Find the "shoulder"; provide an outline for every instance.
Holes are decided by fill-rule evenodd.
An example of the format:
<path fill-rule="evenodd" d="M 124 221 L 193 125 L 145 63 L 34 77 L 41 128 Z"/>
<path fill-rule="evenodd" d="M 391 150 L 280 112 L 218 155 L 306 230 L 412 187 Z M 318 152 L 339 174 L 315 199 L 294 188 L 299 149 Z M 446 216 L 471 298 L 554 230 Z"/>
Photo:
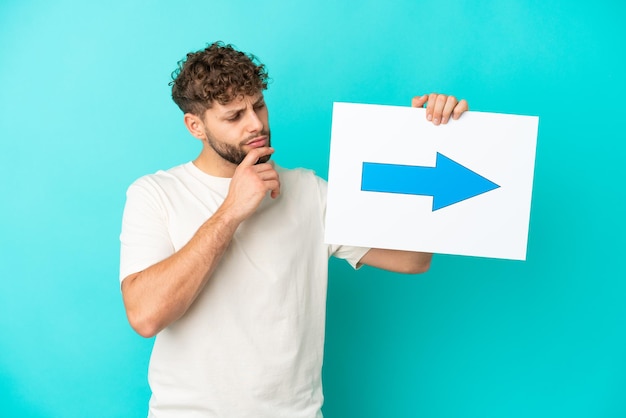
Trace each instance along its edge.
<path fill-rule="evenodd" d="M 276 168 L 279 174 L 281 186 L 281 196 L 287 199 L 292 200 L 299 204 L 319 206 L 320 208 L 325 206 L 327 190 L 327 184 L 325 180 L 317 175 L 313 170 L 303 168 L 289 169 L 285 169 L 277 166 Z"/>
<path fill-rule="evenodd" d="M 281 180 L 281 184 L 285 184 L 288 185 L 293 184 L 300 187 L 306 187 L 325 188 L 326 181 L 317 175 L 313 170 L 302 168 L 288 169 L 276 166 L 276 168 Z"/>
<path fill-rule="evenodd" d="M 181 164 L 183 165 L 176 166 L 166 170 L 160 170 L 154 173 L 148 174 L 138 178 L 129 186 L 129 190 L 134 189 L 142 189 L 149 190 L 166 189 L 172 185 L 176 184 L 188 176 L 187 172 L 185 168 L 186 164 Z"/>

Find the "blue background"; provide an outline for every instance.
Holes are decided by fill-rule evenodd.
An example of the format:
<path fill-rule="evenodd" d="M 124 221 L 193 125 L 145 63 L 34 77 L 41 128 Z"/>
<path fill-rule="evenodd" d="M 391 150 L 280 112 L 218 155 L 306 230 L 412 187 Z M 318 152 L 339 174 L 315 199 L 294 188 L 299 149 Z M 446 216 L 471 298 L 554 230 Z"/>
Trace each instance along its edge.
<path fill-rule="evenodd" d="M 200 146 L 184 129 L 181 113 L 170 100 L 169 77 L 179 59 L 215 40 L 224 40 L 255 54 L 267 65 L 273 81 L 267 93 L 277 161 L 287 167 L 305 166 L 327 175 L 332 101 L 345 101 L 397 105 L 409 104 L 411 96 L 437 90 L 468 99 L 473 110 L 541 116 L 527 262 L 436 255 L 431 271 L 424 276 L 403 276 L 365 268 L 355 273 L 342 261 L 331 262 L 325 371 L 326 417 L 626 417 L 626 287 L 623 273 L 625 242 L 624 139 L 625 6 L 619 1 L 347 1 L 100 1 L 32 1 L 4 0 L 0 4 L 0 372 L 0 417 L 143 417 L 149 395 L 145 374 L 152 341 L 135 335 L 126 322 L 117 279 L 120 220 L 127 186 L 137 177 L 193 159 Z"/>

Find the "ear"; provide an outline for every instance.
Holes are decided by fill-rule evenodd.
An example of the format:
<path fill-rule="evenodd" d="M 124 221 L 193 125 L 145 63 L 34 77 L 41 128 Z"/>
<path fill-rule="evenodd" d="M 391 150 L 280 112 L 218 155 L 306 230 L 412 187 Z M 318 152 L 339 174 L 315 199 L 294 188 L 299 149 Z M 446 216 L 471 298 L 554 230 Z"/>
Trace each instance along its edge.
<path fill-rule="evenodd" d="M 184 123 L 186 127 L 191 134 L 198 139 L 203 140 L 205 137 L 205 131 L 204 124 L 200 117 L 196 115 L 189 113 L 184 113 Z"/>

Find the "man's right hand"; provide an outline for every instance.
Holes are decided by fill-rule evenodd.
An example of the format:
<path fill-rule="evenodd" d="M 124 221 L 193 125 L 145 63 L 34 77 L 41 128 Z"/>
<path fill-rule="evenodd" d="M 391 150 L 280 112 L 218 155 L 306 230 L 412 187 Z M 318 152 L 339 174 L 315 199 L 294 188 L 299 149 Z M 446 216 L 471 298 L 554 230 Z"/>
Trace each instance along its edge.
<path fill-rule="evenodd" d="M 258 160 L 262 157 L 270 155 L 274 152 L 274 149 L 269 147 L 260 147 L 251 150 L 237 168 L 232 178 L 228 194 L 222 206 L 226 210 L 236 219 L 241 222 L 252 215 L 268 192 L 272 198 L 278 197 L 280 193 L 280 180 L 272 162 L 257 164 Z"/>

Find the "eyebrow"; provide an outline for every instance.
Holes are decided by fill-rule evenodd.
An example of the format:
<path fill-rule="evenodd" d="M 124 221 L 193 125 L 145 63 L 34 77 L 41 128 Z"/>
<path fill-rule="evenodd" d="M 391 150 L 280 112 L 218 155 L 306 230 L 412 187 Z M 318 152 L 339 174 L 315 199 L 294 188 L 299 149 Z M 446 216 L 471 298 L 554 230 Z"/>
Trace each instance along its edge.
<path fill-rule="evenodd" d="M 246 107 L 244 106 L 242 107 L 236 108 L 226 111 L 222 116 L 222 117 L 227 118 L 229 118 L 243 111 L 245 111 Z M 258 100 L 255 101 L 252 106 L 254 107 L 262 103 L 264 103 L 264 96 L 261 95 Z"/>
<path fill-rule="evenodd" d="M 236 115 L 236 114 L 240 113 L 245 110 L 245 107 L 241 107 L 241 108 L 232 109 L 225 112 L 222 116 L 222 117 L 227 118 L 229 118 Z"/>

